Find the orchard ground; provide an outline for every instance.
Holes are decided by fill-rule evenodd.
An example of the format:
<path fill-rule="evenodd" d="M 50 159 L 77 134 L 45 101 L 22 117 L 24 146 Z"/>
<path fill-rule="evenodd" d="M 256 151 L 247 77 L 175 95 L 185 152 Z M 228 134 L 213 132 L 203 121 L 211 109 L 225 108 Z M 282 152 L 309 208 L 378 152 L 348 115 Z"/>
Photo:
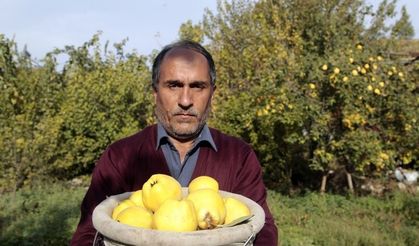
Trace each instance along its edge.
<path fill-rule="evenodd" d="M 419 239 L 419 195 L 405 192 L 393 191 L 380 196 L 339 195 L 328 193 L 321 195 L 316 192 L 309 192 L 293 196 L 285 195 L 269 190 L 269 205 L 274 216 L 279 229 L 281 245 L 415 245 Z M 0 240 L 3 245 L 63 245 L 68 243 L 76 227 L 79 217 L 79 206 L 86 190 L 85 181 L 76 185 L 67 183 L 40 183 L 31 188 L 26 187 L 14 193 L 4 193 L 0 202 Z"/>

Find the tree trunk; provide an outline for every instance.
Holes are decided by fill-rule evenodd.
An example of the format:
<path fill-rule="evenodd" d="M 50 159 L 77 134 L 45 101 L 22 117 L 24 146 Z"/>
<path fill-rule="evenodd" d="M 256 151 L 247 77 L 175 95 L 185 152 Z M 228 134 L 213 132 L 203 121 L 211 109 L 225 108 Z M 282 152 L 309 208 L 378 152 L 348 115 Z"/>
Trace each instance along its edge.
<path fill-rule="evenodd" d="M 353 194 L 354 192 L 353 184 L 352 179 L 352 177 L 350 173 L 348 172 L 346 172 L 347 179 L 349 190 L 349 192 Z"/>
<path fill-rule="evenodd" d="M 322 177 L 321 187 L 320 189 L 320 193 L 323 194 L 325 193 L 327 178 L 327 177 L 328 176 L 326 172 Z"/>

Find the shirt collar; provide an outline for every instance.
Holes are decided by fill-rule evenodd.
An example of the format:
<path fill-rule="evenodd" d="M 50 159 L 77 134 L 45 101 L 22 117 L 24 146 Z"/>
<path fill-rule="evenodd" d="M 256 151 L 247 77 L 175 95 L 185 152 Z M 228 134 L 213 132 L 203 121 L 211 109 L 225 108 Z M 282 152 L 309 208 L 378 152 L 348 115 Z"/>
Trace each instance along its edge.
<path fill-rule="evenodd" d="M 215 151 L 217 151 L 217 148 L 213 139 L 211 133 L 207 124 L 205 124 L 197 138 L 196 138 L 194 142 L 194 146 L 196 146 L 202 142 L 208 142 Z M 164 144 L 169 141 L 169 136 L 167 132 L 161 124 L 162 123 L 158 123 L 157 126 L 157 139 L 156 150 L 163 144 Z"/>

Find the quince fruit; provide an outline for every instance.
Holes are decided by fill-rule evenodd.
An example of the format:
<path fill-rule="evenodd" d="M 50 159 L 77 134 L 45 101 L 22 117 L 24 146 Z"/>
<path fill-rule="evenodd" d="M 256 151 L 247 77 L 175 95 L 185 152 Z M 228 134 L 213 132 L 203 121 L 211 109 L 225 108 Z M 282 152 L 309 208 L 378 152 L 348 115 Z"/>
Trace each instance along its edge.
<path fill-rule="evenodd" d="M 227 224 L 239 218 L 250 215 L 251 214 L 250 210 L 247 206 L 247 205 L 240 201 L 234 198 L 230 197 L 226 198 L 224 198 L 225 208 L 226 206 L 226 211 L 225 224 Z"/>
<path fill-rule="evenodd" d="M 180 201 L 172 199 L 169 199 L 164 202 L 154 214 L 153 219 L 153 225 L 155 229 L 160 230 L 172 231 L 181 232 L 194 231 L 197 229 L 198 225 L 194 207 L 192 202 L 187 200 L 182 200 Z"/>
<path fill-rule="evenodd" d="M 169 199 L 181 200 L 182 198 L 181 186 L 179 182 L 171 176 L 163 174 L 153 174 L 148 180 L 148 181 L 143 184 L 142 190 L 143 202 L 146 208 L 154 212 L 158 209 L 163 202 Z"/>
<path fill-rule="evenodd" d="M 200 189 L 204 189 L 207 188 L 212 189 L 218 192 L 219 188 L 219 185 L 217 181 L 213 178 L 209 176 L 199 176 L 191 181 L 188 187 L 189 193 L 193 192 Z"/>
<path fill-rule="evenodd" d="M 224 222 L 226 214 L 226 211 L 223 199 L 220 194 L 216 191 L 212 189 L 200 189 L 193 192 L 189 193 L 186 199 L 192 201 L 195 209 L 198 222 L 198 227 L 201 229 L 213 229 L 218 225 L 222 225 Z"/>
<path fill-rule="evenodd" d="M 115 220 L 120 212 L 129 207 L 135 206 L 136 204 L 131 200 L 128 199 L 121 201 L 114 209 L 112 213 L 112 219 L 114 219 Z"/>
<path fill-rule="evenodd" d="M 152 228 L 153 218 L 153 214 L 148 210 L 144 208 L 137 206 L 133 206 L 125 209 L 121 212 L 118 215 L 116 219 L 118 222 L 132 226 L 150 229 Z"/>
<path fill-rule="evenodd" d="M 133 201 L 137 207 L 138 206 L 145 208 L 143 201 L 143 199 L 142 190 L 138 190 L 134 192 L 130 195 L 129 200 Z"/>

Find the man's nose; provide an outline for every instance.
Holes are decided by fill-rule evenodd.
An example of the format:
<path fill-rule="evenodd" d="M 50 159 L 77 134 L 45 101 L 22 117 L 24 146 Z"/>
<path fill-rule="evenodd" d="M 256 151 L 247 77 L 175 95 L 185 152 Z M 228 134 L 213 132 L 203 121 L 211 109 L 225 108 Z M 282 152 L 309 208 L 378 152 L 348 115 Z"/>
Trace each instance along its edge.
<path fill-rule="evenodd" d="M 178 102 L 180 107 L 184 109 L 186 109 L 190 108 L 193 104 L 192 96 L 192 92 L 189 88 L 185 86 L 182 90 L 180 95 L 179 102 Z"/>

